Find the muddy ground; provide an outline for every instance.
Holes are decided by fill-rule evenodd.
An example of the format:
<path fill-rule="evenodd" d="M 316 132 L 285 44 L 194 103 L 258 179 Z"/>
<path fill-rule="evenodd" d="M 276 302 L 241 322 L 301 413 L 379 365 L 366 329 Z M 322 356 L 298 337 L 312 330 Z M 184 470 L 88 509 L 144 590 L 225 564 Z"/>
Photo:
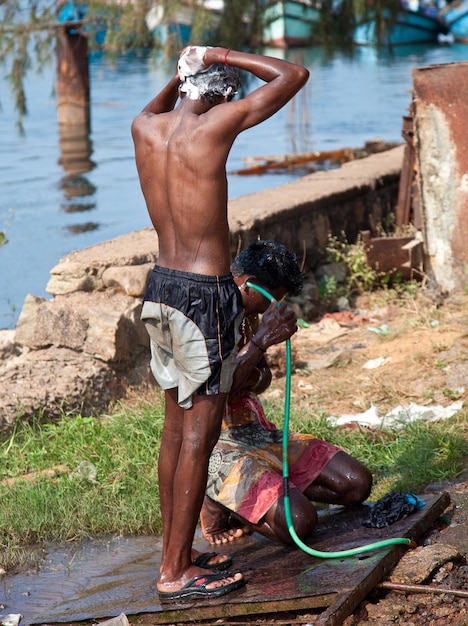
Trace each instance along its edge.
<path fill-rule="evenodd" d="M 328 316 L 312 329 L 301 331 L 292 339 L 295 368 L 291 389 L 293 405 L 309 410 L 326 409 L 331 415 L 340 416 L 361 413 L 374 404 L 382 415 L 401 404 L 436 405 L 446 407 L 458 400 L 468 401 L 468 295 L 458 294 L 442 299 L 421 293 L 417 299 L 402 305 L 387 304 L 383 297 L 364 297 L 356 302 L 356 310 Z M 347 626 L 379 625 L 432 626 L 446 625 L 457 626 L 468 625 L 468 567 L 465 560 L 468 550 L 468 470 L 457 477 L 427 486 L 426 491 L 440 492 L 449 491 L 452 502 L 445 514 L 452 524 L 439 523 L 421 542 L 425 546 L 441 543 L 457 543 L 461 557 L 435 568 L 423 585 L 448 589 L 447 593 L 405 593 L 376 588 L 343 624 Z M 276 626 L 290 624 L 312 624 L 319 616 L 310 614 L 277 615 L 276 620 L 256 618 L 249 624 L 271 624 Z M 280 395 L 284 382 L 278 377 L 266 395 Z M 270 355 L 282 370 L 283 352 L 279 350 Z M 463 591 L 467 597 L 458 597 L 453 591 Z M 368 363 L 378 366 L 368 370 L 364 366 Z"/>
<path fill-rule="evenodd" d="M 466 404 L 468 397 L 468 295 L 458 293 L 442 300 L 421 292 L 418 298 L 403 304 L 389 304 L 382 295 L 359 298 L 352 311 L 327 315 L 308 329 L 301 329 L 292 339 L 294 370 L 291 387 L 291 405 L 310 411 L 326 410 L 329 414 L 337 416 L 361 413 L 374 404 L 382 415 L 400 404 L 435 405 L 446 407 L 459 400 Z M 403 592 L 377 587 L 344 622 L 344 626 L 389 625 L 422 626 L 468 626 L 468 566 L 466 562 L 468 547 L 468 461 L 465 471 L 452 479 L 428 485 L 425 491 L 434 493 L 449 492 L 451 503 L 440 522 L 420 541 L 421 548 L 444 543 L 458 548 L 459 556 L 436 564 L 422 583 L 427 593 Z M 274 615 L 237 618 L 209 621 L 202 624 L 291 626 L 312 624 L 319 619 L 319 613 L 299 612 Z M 284 347 L 267 351 L 276 377 L 265 398 L 281 399 L 284 389 Z M 370 369 L 363 367 L 368 363 L 375 365 Z M 433 588 L 445 590 L 436 593 Z"/>
<path fill-rule="evenodd" d="M 384 293 L 360 297 L 351 311 L 327 314 L 309 329 L 300 329 L 291 341 L 295 373 L 291 387 L 293 406 L 304 406 L 311 410 L 325 409 L 330 415 L 356 414 L 366 410 L 374 403 L 382 414 L 401 404 L 414 403 L 424 405 L 434 404 L 447 406 L 456 400 L 467 400 L 468 393 L 468 295 L 460 294 L 436 300 L 422 292 L 418 297 L 399 304 L 386 303 Z M 279 372 L 284 370 L 282 347 L 268 350 L 272 363 L 279 366 Z M 281 393 L 281 377 L 277 382 L 264 396 Z M 374 369 L 364 367 L 370 361 Z M 377 367 L 379 360 L 386 361 Z"/>

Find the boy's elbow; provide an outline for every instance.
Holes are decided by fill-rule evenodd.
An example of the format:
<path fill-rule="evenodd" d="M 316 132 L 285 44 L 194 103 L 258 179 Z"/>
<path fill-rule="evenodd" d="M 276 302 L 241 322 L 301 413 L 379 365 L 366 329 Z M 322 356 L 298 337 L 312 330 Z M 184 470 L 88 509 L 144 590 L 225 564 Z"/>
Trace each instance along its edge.
<path fill-rule="evenodd" d="M 299 66 L 299 73 L 298 82 L 300 83 L 301 87 L 306 84 L 309 78 L 310 74 L 309 70 L 303 66 Z"/>
<path fill-rule="evenodd" d="M 306 83 L 308 79 L 310 74 L 308 69 L 302 66 L 298 65 L 294 65 L 288 75 L 285 76 L 286 83 L 284 84 L 288 85 L 288 89 L 292 91 L 292 93 L 297 93 Z"/>

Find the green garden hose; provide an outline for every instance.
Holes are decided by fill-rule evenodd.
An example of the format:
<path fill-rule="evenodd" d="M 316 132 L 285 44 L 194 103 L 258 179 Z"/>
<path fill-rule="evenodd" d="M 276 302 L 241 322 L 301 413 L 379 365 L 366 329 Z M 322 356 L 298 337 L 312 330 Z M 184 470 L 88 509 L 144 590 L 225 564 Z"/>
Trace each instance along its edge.
<path fill-rule="evenodd" d="M 405 538 L 393 538 L 376 542 L 359 547 L 347 550 L 331 552 L 326 552 L 314 550 L 303 542 L 298 536 L 294 528 L 291 512 L 289 490 L 288 444 L 289 434 L 290 403 L 291 393 L 292 361 L 291 342 L 289 338 L 285 341 L 286 347 L 286 375 L 284 409 L 283 438 L 282 453 L 283 484 L 284 490 L 284 505 L 286 520 L 289 532 L 294 542 L 301 550 L 314 557 L 327 559 L 348 557 L 398 544 L 412 545 L 412 540 Z M 251 282 L 246 282 L 247 286 L 253 289 L 272 302 L 274 298 L 267 290 Z"/>

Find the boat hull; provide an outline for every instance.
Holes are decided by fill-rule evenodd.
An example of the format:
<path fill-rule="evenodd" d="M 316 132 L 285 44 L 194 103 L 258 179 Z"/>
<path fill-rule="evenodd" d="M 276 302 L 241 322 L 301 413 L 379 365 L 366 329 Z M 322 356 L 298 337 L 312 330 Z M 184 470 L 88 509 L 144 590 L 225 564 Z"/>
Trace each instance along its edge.
<path fill-rule="evenodd" d="M 432 43 L 438 41 L 438 37 L 444 30 L 439 19 L 435 17 L 421 13 L 407 10 L 400 10 L 394 19 L 389 16 L 385 26 L 381 43 L 389 45 L 401 45 L 423 43 Z M 375 21 L 369 21 L 357 26 L 354 31 L 353 38 L 354 42 L 359 45 L 366 45 L 378 43 L 378 35 Z"/>
<path fill-rule="evenodd" d="M 164 8 L 162 4 L 156 4 L 150 9 L 146 15 L 146 24 L 158 45 L 165 46 L 170 40 L 176 46 L 180 48 L 186 46 L 191 42 L 192 34 L 192 26 L 195 20 L 197 7 L 192 4 L 182 4 L 175 11 L 166 16 Z M 199 33 L 199 39 L 203 41 L 209 41 L 219 24 L 222 8 L 222 2 L 210 2 L 207 0 L 202 4 L 206 11 L 205 22 L 206 28 L 203 32 Z"/>
<path fill-rule="evenodd" d="M 309 4 L 303 2 L 292 0 L 282 0 L 284 1 L 273 2 L 265 9 L 264 14 L 263 43 L 266 45 L 285 49 L 291 47 L 305 46 L 310 44 L 313 38 L 314 29 L 320 18 L 320 11 Z"/>
<path fill-rule="evenodd" d="M 468 43 L 468 0 L 462 0 L 459 2 L 454 2 L 447 5 L 440 13 L 440 18 L 443 24 L 446 26 L 447 30 L 453 37 L 457 41 Z"/>
<path fill-rule="evenodd" d="M 69 0 L 64 4 L 62 5 L 58 15 L 58 23 L 75 22 L 80 22 L 86 17 L 89 7 L 87 2 L 79 2 L 75 3 L 73 0 Z M 72 28 L 68 31 L 72 34 L 83 33 L 87 35 L 91 44 L 100 47 L 104 45 L 107 32 L 107 27 L 104 19 L 101 20 L 95 19 L 90 30 L 84 27 L 74 29 Z"/>

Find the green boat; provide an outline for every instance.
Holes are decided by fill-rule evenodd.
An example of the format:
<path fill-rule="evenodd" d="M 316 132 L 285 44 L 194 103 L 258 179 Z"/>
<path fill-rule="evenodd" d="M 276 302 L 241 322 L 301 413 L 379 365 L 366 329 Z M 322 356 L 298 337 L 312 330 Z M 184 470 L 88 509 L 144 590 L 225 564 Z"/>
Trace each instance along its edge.
<path fill-rule="evenodd" d="M 468 43 L 468 0 L 455 0 L 450 2 L 440 11 L 439 16 L 443 24 L 446 26 L 448 31 L 455 41 L 464 43 Z"/>
<path fill-rule="evenodd" d="M 320 10 L 309 0 L 279 0 L 267 4 L 264 11 L 263 44 L 268 46 L 286 49 L 292 47 L 306 46 L 311 44 L 316 26 L 320 19 Z"/>

